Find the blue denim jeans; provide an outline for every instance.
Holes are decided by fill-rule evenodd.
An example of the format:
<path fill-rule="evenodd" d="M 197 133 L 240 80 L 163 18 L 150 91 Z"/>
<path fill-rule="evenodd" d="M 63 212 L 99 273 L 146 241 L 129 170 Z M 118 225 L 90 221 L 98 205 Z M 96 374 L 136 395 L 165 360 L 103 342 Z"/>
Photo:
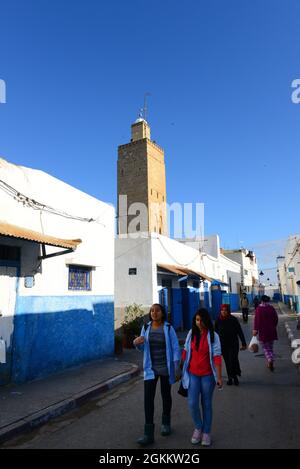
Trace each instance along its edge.
<path fill-rule="evenodd" d="M 203 431 L 203 433 L 210 433 L 211 429 L 212 421 L 212 401 L 213 393 L 215 386 L 215 380 L 213 375 L 201 376 L 203 377 L 190 374 L 190 384 L 188 390 L 188 402 L 191 414 L 194 422 L 195 428 Z M 202 419 L 201 415 L 199 398 L 201 397 L 201 404 L 203 419 Z"/>

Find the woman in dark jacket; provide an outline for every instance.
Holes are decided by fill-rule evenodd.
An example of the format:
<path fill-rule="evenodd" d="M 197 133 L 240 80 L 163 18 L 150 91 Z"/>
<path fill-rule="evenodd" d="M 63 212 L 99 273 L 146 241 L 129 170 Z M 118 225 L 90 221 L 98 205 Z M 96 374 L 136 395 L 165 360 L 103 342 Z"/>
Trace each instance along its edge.
<path fill-rule="evenodd" d="M 239 338 L 242 344 L 240 350 L 245 350 L 247 347 L 244 335 L 238 319 L 231 315 L 230 305 L 226 304 L 222 304 L 221 307 L 220 317 L 216 320 L 215 329 L 219 335 L 221 343 L 222 353 L 225 362 L 228 378 L 227 384 L 232 386 L 233 382 L 237 387 L 239 384 L 238 376 L 241 376 L 241 371 L 238 358 L 239 348 Z"/>

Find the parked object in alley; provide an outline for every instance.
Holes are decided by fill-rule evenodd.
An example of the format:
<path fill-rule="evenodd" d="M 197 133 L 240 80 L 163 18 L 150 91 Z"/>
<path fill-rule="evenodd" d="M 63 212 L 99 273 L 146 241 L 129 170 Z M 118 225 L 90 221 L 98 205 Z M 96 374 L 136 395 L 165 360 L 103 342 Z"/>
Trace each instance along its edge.
<path fill-rule="evenodd" d="M 278 340 L 277 330 L 278 318 L 277 312 L 273 306 L 269 304 L 270 299 L 267 295 L 263 295 L 261 303 L 256 310 L 255 314 L 253 335 L 258 337 L 263 349 L 267 362 L 267 366 L 270 371 L 274 371 L 274 352 L 273 350 L 274 340 Z"/>
<path fill-rule="evenodd" d="M 171 385 L 179 380 L 179 367 L 181 354 L 179 344 L 175 330 L 166 320 L 166 313 L 164 307 L 159 304 L 153 304 L 150 309 L 148 325 L 142 327 L 141 335 L 134 340 L 134 344 L 137 349 L 144 352 L 144 402 L 145 418 L 144 435 L 137 442 L 140 446 L 145 446 L 154 442 L 154 402 L 157 382 L 160 379 L 163 408 L 161 428 L 161 435 L 168 436 L 171 432 L 171 410 L 172 406 L 171 389 Z"/>
<path fill-rule="evenodd" d="M 215 323 L 215 330 L 219 335 L 221 343 L 222 355 L 224 359 L 228 377 L 227 385 L 232 385 L 233 381 L 235 385 L 239 385 L 238 376 L 241 376 L 241 370 L 238 358 L 239 348 L 239 339 L 241 342 L 241 350 L 245 350 L 247 346 L 244 334 L 237 318 L 231 315 L 230 304 L 222 304 L 219 317 Z"/>

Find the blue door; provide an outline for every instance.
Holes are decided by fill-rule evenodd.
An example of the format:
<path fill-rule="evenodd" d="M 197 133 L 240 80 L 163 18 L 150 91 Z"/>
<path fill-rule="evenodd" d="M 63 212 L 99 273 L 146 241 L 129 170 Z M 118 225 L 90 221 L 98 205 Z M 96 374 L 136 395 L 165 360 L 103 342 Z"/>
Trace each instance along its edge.
<path fill-rule="evenodd" d="M 159 291 L 159 302 L 165 309 L 167 314 L 168 310 L 168 288 L 164 288 L 160 290 Z"/>
<path fill-rule="evenodd" d="M 184 330 L 189 330 L 192 326 L 192 320 L 196 312 L 200 306 L 200 298 L 199 289 L 193 288 L 182 288 L 183 304 L 183 326 Z"/>
<path fill-rule="evenodd" d="M 222 291 L 218 288 L 214 288 L 211 290 L 212 300 L 212 319 L 214 320 L 218 317 L 220 313 L 220 309 L 222 302 Z"/>
<path fill-rule="evenodd" d="M 171 323 L 173 326 L 175 330 L 177 330 L 182 329 L 183 325 L 183 316 L 182 311 L 183 307 L 182 302 L 182 289 L 180 288 L 172 288 L 171 291 Z"/>
<path fill-rule="evenodd" d="M 205 281 L 204 283 L 204 308 L 206 308 L 209 312 L 210 310 L 210 294 L 208 285 Z"/>

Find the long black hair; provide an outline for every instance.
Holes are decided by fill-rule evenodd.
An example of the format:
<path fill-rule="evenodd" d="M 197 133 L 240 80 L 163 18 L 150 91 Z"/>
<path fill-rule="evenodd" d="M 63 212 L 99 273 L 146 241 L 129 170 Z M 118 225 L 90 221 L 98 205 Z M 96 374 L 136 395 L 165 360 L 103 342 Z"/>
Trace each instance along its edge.
<path fill-rule="evenodd" d="M 150 308 L 149 313 L 149 320 L 152 321 L 151 312 L 151 311 L 154 306 L 158 306 L 160 309 L 162 313 L 162 322 L 165 322 L 167 320 L 167 316 L 166 311 L 164 306 L 158 303 L 153 304 Z"/>
<path fill-rule="evenodd" d="M 200 308 L 195 314 L 192 320 L 192 341 L 196 336 L 196 349 L 198 352 L 200 341 L 201 336 L 201 332 L 200 330 L 196 324 L 196 317 L 198 316 L 200 317 L 203 324 L 208 331 L 210 335 L 211 343 L 214 343 L 214 328 L 213 323 L 210 316 L 208 312 L 205 308 Z"/>

